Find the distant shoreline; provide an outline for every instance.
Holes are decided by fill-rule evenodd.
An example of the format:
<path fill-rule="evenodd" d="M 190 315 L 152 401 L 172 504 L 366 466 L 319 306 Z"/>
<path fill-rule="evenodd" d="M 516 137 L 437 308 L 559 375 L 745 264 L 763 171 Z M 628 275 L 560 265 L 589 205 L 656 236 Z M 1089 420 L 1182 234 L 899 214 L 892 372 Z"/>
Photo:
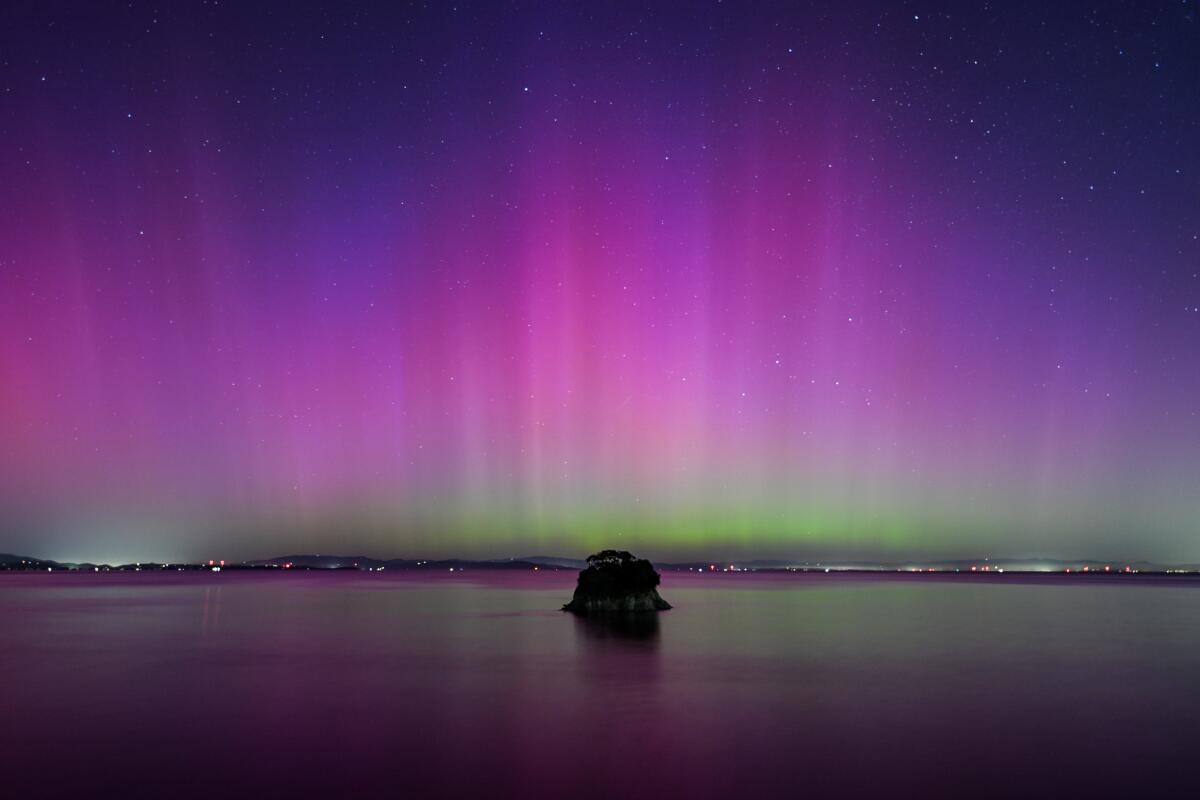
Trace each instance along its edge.
<path fill-rule="evenodd" d="M 1063 559 L 1044 557 L 985 557 L 976 559 L 898 559 L 893 561 L 748 559 L 675 561 L 651 559 L 657 569 L 664 572 L 719 573 L 811 573 L 1002 576 L 1027 575 L 1079 575 L 1093 577 L 1099 575 L 1156 575 L 1163 576 L 1200 575 L 1200 564 L 1155 562 L 1146 560 Z M 397 571 L 449 572 L 467 570 L 505 571 L 578 570 L 587 566 L 583 559 L 546 555 L 531 555 L 503 558 L 381 558 L 364 555 L 297 553 L 258 559 L 235 560 L 214 558 L 197 561 L 141 561 L 120 563 L 59 561 L 0 552 L 0 571 L 196 571 L 326 571 L 357 570 L 366 572 Z"/>

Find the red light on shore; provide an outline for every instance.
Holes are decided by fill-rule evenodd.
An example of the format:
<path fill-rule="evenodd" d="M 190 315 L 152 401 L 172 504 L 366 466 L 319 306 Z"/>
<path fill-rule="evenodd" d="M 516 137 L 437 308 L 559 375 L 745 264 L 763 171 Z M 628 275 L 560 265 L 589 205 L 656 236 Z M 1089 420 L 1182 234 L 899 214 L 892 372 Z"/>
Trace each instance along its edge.
<path fill-rule="evenodd" d="M 212 566 L 214 565 L 214 561 L 210 559 L 209 561 L 208 559 L 208 566 Z"/>
<path fill-rule="evenodd" d="M 977 571 L 977 567 L 974 565 L 971 566 L 971 571 L 973 572 Z"/>

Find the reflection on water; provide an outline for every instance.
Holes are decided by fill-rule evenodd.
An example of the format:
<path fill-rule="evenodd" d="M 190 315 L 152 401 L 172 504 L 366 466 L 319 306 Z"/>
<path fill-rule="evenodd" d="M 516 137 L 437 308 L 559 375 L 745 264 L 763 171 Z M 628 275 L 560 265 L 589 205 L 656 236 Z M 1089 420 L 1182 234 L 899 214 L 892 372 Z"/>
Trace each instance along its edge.
<path fill-rule="evenodd" d="M 924 795 L 965 786 L 1032 794 L 1040 787 L 1107 790 L 1125 786 L 1146 795 L 1191 759 L 1199 709 L 1200 587 L 913 582 L 878 578 L 665 576 L 671 612 L 585 620 L 557 610 L 573 590 L 572 573 L 497 574 L 447 578 L 357 574 L 218 574 L 0 576 L 0 759 L 6 796 L 350 796 L 379 793 L 421 796 L 628 797 L 794 796 L 799 788 L 821 797 L 920 786 Z"/>
<path fill-rule="evenodd" d="M 653 648 L 658 645 L 660 630 L 659 611 L 631 614 L 616 614 L 585 616 L 571 615 L 575 621 L 575 630 L 583 641 L 596 641 L 615 646 L 625 646 L 645 648 Z"/>
<path fill-rule="evenodd" d="M 603 719 L 607 714 L 603 706 L 617 704 L 628 706 L 630 714 L 647 715 L 656 713 L 660 703 L 661 655 L 660 611 L 634 614 L 614 614 L 583 617 L 570 615 L 577 648 L 576 673 L 588 697 L 588 705 L 598 705 L 602 708 L 588 710 L 587 716 Z"/>
<path fill-rule="evenodd" d="M 204 592 L 201 610 L 201 629 L 206 635 L 211 628 L 217 628 L 220 623 L 221 595 L 222 587 L 219 585 L 215 586 L 209 585 L 204 587 Z"/>

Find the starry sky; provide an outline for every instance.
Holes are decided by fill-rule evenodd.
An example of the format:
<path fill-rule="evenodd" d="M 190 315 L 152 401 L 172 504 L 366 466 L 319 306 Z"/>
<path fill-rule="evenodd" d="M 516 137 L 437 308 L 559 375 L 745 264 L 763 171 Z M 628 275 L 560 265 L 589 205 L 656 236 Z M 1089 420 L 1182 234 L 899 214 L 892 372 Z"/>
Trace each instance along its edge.
<path fill-rule="evenodd" d="M 657 557 L 1066 557 L 1200 559 L 1200 41 L 1194 2 L 814 3 L 729 2 L 595 3 L 133 3 L 16 3 L 5 6 L 0 44 L 0 550 L 64 559 L 246 558 L 301 551 L 403 556 L 579 555 L 617 545 Z"/>

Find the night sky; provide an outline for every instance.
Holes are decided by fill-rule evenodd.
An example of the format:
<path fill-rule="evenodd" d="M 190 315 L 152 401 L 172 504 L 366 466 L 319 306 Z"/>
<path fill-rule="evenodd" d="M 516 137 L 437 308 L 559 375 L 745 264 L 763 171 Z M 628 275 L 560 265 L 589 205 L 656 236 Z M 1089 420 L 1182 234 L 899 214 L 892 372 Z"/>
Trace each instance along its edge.
<path fill-rule="evenodd" d="M 614 544 L 656 557 L 1013 556 L 1200 559 L 1200 34 L 1194 2 L 1064 3 L 688 3 L 668 3 L 141 3 L 7 3 L 0 25 L 0 550 L 63 559 L 249 558 L 299 550 L 398 556 L 579 555 Z"/>

